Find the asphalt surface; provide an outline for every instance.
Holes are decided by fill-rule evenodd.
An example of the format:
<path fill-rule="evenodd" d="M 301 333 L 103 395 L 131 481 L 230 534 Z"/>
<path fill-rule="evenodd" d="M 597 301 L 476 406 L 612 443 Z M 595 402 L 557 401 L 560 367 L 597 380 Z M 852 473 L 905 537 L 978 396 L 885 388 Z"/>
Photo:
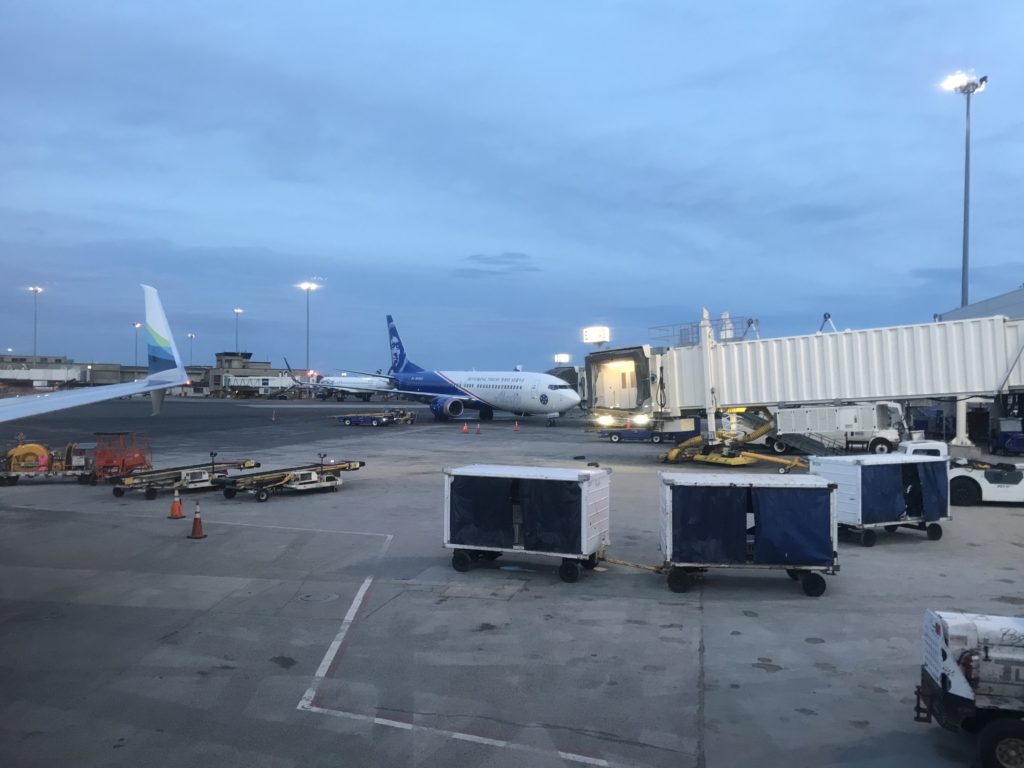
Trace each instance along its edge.
<path fill-rule="evenodd" d="M 265 468 L 334 459 L 364 459 L 338 493 L 274 497 L 266 504 L 209 493 L 185 495 L 186 520 L 167 520 L 169 498 L 113 497 L 108 486 L 21 483 L 0 490 L 0 766 L 566 766 L 964 766 L 970 762 L 971 739 L 913 721 L 914 688 L 919 678 L 919 626 L 925 608 L 1019 614 L 1024 603 L 1024 508 L 959 507 L 937 543 L 911 531 L 882 536 L 874 548 L 840 543 L 840 569 L 821 598 L 808 598 L 782 573 L 713 571 L 686 595 L 668 591 L 663 574 L 608 563 L 569 585 L 558 580 L 556 559 L 511 555 L 457 574 L 442 543 L 443 467 L 474 463 L 585 466 L 589 461 L 612 468 L 612 557 L 639 564 L 659 565 L 657 446 L 601 442 L 578 419 L 547 429 L 543 420 L 483 422 L 480 435 L 428 419 L 406 427 L 341 427 L 329 415 L 368 409 L 362 404 L 168 401 L 155 419 L 146 401 L 118 401 L 1 425 L 7 443 L 17 434 L 55 446 L 102 431 L 146 431 L 158 466 L 231 457 L 257 459 Z M 198 500 L 207 539 L 186 538 Z"/>

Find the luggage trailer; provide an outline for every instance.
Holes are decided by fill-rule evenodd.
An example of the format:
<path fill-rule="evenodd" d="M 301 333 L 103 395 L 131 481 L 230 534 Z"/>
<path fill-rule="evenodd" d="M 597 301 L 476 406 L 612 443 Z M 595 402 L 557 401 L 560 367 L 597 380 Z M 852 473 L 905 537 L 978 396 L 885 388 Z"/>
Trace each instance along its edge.
<path fill-rule="evenodd" d="M 249 469 L 260 466 L 259 462 L 249 459 L 232 461 L 217 461 L 213 460 L 203 463 L 141 471 L 109 479 L 114 485 L 112 492 L 115 497 L 122 497 L 129 490 L 143 490 L 146 499 L 155 499 L 160 491 L 181 490 L 179 491 L 206 490 L 214 488 L 216 479 L 226 475 L 232 469 Z"/>
<path fill-rule="evenodd" d="M 504 553 L 530 554 L 562 559 L 558 574 L 563 581 L 571 583 L 579 579 L 581 567 L 590 571 L 597 565 L 599 557 L 609 544 L 610 490 L 610 469 L 589 469 L 487 465 L 470 465 L 445 469 L 444 512 L 444 547 L 453 550 L 451 564 L 456 571 L 467 572 L 475 560 L 494 561 Z"/>
<path fill-rule="evenodd" d="M 827 478 L 838 485 L 838 527 L 855 535 L 862 545 L 869 547 L 876 543 L 878 528 L 893 533 L 902 527 L 924 531 L 930 541 L 942 538 L 943 530 L 939 521 L 951 519 L 949 500 L 949 468 L 946 457 L 898 453 L 884 455 L 870 455 L 810 457 L 810 470 L 812 474 Z"/>
<path fill-rule="evenodd" d="M 712 568 L 784 570 L 791 579 L 799 581 L 806 595 L 816 598 L 826 591 L 826 581 L 821 574 L 836 574 L 839 569 L 836 547 L 837 521 L 835 484 L 822 477 L 740 473 L 679 473 L 661 472 L 660 476 L 661 544 L 668 576 L 668 587 L 676 593 L 690 590 L 694 577 Z"/>
<path fill-rule="evenodd" d="M 224 497 L 228 499 L 234 498 L 239 492 L 253 495 L 258 502 L 266 502 L 272 494 L 284 491 L 298 492 L 337 491 L 343 483 L 340 476 L 342 472 L 355 471 L 366 465 L 362 460 L 344 460 L 327 463 L 318 463 L 279 469 L 274 469 L 215 478 L 214 485 L 222 489 Z"/>

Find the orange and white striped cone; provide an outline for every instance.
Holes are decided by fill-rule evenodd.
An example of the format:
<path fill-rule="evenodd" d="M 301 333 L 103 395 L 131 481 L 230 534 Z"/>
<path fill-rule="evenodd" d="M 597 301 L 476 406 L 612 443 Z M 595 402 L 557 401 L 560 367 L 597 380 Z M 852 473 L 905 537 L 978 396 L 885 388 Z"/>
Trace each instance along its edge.
<path fill-rule="evenodd" d="M 195 507 L 192 529 L 187 538 L 192 539 L 203 539 L 207 537 L 203 530 L 200 509 L 200 504 L 197 500 Z"/>
<path fill-rule="evenodd" d="M 479 435 L 480 433 L 481 435 L 481 427 L 479 422 L 476 426 L 475 430 L 475 434 Z"/>
<path fill-rule="evenodd" d="M 464 434 L 468 434 L 469 430 L 468 425 L 468 423 L 464 423 L 462 430 L 463 435 Z"/>
<path fill-rule="evenodd" d="M 514 432 L 518 433 L 520 431 L 518 422 L 519 421 L 515 420 L 514 425 Z"/>
<path fill-rule="evenodd" d="M 170 508 L 170 512 L 168 516 L 169 519 L 183 519 L 182 504 L 180 498 L 179 492 L 176 488 L 174 491 L 174 497 Z"/>

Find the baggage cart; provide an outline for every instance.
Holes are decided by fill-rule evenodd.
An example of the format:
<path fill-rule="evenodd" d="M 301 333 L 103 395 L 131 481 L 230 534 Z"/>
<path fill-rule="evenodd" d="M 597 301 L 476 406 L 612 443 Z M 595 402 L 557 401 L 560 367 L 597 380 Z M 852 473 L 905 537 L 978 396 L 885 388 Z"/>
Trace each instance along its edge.
<path fill-rule="evenodd" d="M 318 463 L 286 468 L 261 470 L 261 471 L 214 478 L 213 484 L 222 489 L 224 497 L 228 499 L 234 498 L 239 492 L 250 494 L 259 502 L 267 502 L 271 495 L 284 491 L 301 493 L 319 491 L 338 491 L 343 483 L 339 473 L 358 470 L 366 464 L 360 460 L 345 460 Z"/>
<path fill-rule="evenodd" d="M 468 571 L 474 560 L 493 560 L 508 552 L 560 558 L 559 576 L 568 583 L 578 581 L 581 567 L 590 570 L 596 566 L 600 555 L 610 542 L 610 469 L 590 468 L 585 469 L 489 465 L 471 465 L 445 469 L 444 516 L 444 547 L 453 550 L 451 567 L 460 572 Z"/>
<path fill-rule="evenodd" d="M 876 544 L 878 528 L 892 533 L 902 527 L 925 531 L 930 541 L 942 538 L 943 529 L 938 521 L 951 519 L 949 500 L 949 470 L 946 457 L 897 452 L 893 454 L 815 457 L 810 458 L 810 472 L 834 482 L 838 487 L 837 515 L 840 528 L 857 537 L 864 547 Z"/>
<path fill-rule="evenodd" d="M 744 473 L 679 473 L 661 472 L 660 477 L 661 539 L 670 590 L 685 593 L 690 587 L 694 576 L 715 568 L 784 570 L 790 578 L 799 581 L 806 595 L 817 597 L 824 593 L 827 584 L 821 574 L 835 574 L 839 569 L 836 547 L 837 529 L 835 485 L 821 477 Z"/>

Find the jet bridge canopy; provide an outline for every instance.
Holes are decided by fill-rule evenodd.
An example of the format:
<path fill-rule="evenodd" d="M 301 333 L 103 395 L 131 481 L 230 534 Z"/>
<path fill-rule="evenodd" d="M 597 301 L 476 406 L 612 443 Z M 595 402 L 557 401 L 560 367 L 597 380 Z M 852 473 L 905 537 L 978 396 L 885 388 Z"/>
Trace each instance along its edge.
<path fill-rule="evenodd" d="M 591 409 L 635 411 L 651 404 L 651 376 L 650 347 L 641 346 L 595 352 L 587 356 L 586 363 L 587 390 L 591 395 Z"/>

